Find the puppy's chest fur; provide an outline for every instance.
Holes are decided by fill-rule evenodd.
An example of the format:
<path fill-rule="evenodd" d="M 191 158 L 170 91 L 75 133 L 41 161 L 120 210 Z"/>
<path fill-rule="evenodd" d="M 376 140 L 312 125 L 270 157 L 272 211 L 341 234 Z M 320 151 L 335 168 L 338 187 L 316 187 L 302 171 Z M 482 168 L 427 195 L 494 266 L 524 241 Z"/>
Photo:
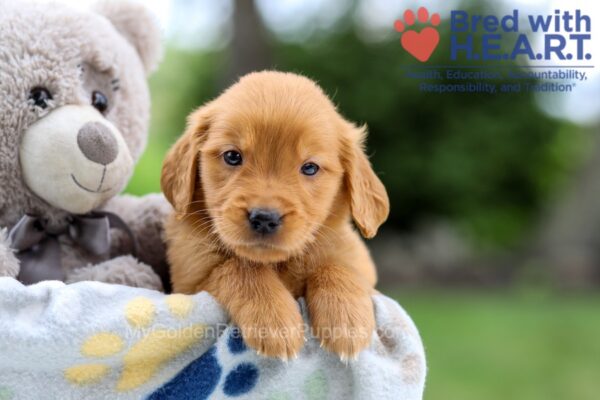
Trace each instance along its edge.
<path fill-rule="evenodd" d="M 222 265 L 228 260 L 237 256 L 223 246 L 216 234 L 212 233 L 200 217 L 189 216 L 179 220 L 173 215 L 166 224 L 166 232 L 169 243 L 168 254 L 171 265 L 171 274 L 174 292 L 192 294 L 206 289 L 206 282 L 212 270 Z M 366 247 L 354 231 L 349 223 L 343 227 L 329 243 L 326 238 L 308 247 L 303 254 L 292 257 L 285 261 L 268 265 L 277 273 L 280 280 L 295 298 L 305 296 L 307 278 L 319 268 L 331 264 L 344 266 L 354 270 L 363 277 L 369 286 L 374 286 L 376 279 L 375 268 Z M 237 260 L 250 269 L 254 268 L 257 264 L 241 259 Z"/>
<path fill-rule="evenodd" d="M 316 267 L 314 265 L 301 263 L 299 260 L 295 259 L 280 263 L 274 266 L 274 267 L 277 272 L 280 279 L 295 298 L 301 297 L 305 296 L 306 288 L 306 282 L 308 277 Z"/>

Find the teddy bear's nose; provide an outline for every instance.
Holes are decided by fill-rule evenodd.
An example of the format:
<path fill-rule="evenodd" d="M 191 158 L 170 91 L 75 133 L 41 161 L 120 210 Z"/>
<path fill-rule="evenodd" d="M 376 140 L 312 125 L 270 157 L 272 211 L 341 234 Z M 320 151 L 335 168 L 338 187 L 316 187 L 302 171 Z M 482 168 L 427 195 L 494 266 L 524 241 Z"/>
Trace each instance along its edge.
<path fill-rule="evenodd" d="M 103 165 L 108 165 L 116 159 L 118 152 L 118 144 L 116 139 L 108 127 L 99 122 L 88 122 L 82 126 L 77 135 L 77 142 L 80 149 L 87 159 Z"/>

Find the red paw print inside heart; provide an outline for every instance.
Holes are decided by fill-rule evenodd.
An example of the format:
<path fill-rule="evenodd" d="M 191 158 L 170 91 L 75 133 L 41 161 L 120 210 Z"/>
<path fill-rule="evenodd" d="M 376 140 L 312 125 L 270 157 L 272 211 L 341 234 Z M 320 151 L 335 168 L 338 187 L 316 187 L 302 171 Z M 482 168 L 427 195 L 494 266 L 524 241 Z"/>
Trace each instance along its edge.
<path fill-rule="evenodd" d="M 394 24 L 395 30 L 401 33 L 401 44 L 404 49 L 418 60 L 424 62 L 428 60 L 439 43 L 439 34 L 436 28 L 440 23 L 440 17 L 438 13 L 432 14 L 430 19 L 428 10 L 424 7 L 420 7 L 417 11 L 416 18 L 413 10 L 406 10 L 403 15 L 404 23 L 400 20 L 396 20 Z M 415 24 L 417 21 L 422 24 L 432 25 L 425 27 L 417 33 Z"/>

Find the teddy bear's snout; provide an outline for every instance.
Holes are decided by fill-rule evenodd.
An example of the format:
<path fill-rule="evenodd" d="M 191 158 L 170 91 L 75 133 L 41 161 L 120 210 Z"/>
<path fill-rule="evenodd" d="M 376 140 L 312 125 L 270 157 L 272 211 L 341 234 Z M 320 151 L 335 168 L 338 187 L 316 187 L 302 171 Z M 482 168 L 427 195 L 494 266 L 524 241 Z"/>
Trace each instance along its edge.
<path fill-rule="evenodd" d="M 77 135 L 77 144 L 84 156 L 91 161 L 105 166 L 113 162 L 117 157 L 119 149 L 118 142 L 109 128 L 100 122 L 95 121 L 88 122 L 81 127 Z"/>
<path fill-rule="evenodd" d="M 33 193 L 53 206 L 75 214 L 84 214 L 96 208 L 123 188 L 133 169 L 133 159 L 123 136 L 118 129 L 95 108 L 87 105 L 65 105 L 55 109 L 35 122 L 24 131 L 20 146 L 19 155 L 23 178 L 26 184 Z"/>

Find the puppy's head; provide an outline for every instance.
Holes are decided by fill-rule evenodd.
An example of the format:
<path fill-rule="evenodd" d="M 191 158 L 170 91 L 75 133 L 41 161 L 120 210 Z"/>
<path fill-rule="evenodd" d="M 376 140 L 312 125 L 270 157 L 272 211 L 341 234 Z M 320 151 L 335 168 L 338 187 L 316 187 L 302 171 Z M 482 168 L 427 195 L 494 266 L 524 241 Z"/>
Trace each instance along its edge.
<path fill-rule="evenodd" d="M 198 198 L 206 209 L 213 229 L 226 247 L 241 257 L 260 262 L 277 262 L 301 254 L 308 244 L 319 239 L 320 234 L 332 229 L 334 221 L 344 221 L 350 211 L 363 236 L 371 238 L 388 215 L 389 203 L 384 187 L 372 170 L 362 148 L 365 131 L 344 120 L 318 86 L 309 79 L 294 74 L 275 72 L 263 72 L 247 75 L 217 98 L 190 115 L 187 129 L 165 158 L 161 182 L 163 191 L 181 217 L 189 214 Z"/>

